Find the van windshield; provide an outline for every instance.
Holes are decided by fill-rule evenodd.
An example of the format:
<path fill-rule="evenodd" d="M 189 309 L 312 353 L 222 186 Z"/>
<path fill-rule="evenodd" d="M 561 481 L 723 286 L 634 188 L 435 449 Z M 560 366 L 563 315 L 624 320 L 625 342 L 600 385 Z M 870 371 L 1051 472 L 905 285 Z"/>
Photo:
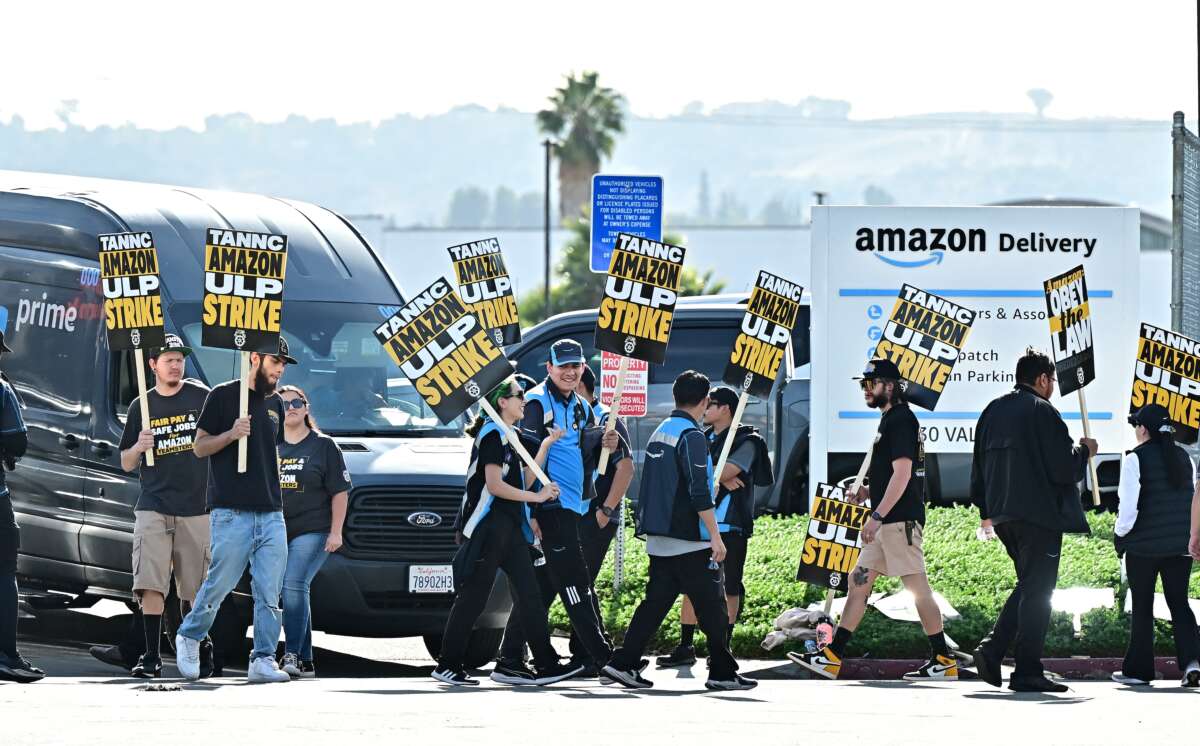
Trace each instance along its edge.
<path fill-rule="evenodd" d="M 306 392 L 316 424 L 329 435 L 425 437 L 461 436 L 465 424 L 461 417 L 444 426 L 380 345 L 372 331 L 384 318 L 382 307 L 362 303 L 290 302 L 283 308 L 283 334 L 298 365 L 288 366 L 279 385 L 296 385 Z M 193 359 L 202 378 L 211 386 L 238 376 L 238 360 L 234 351 L 201 346 L 200 304 L 175 304 L 170 312 L 187 344 L 194 349 Z"/>

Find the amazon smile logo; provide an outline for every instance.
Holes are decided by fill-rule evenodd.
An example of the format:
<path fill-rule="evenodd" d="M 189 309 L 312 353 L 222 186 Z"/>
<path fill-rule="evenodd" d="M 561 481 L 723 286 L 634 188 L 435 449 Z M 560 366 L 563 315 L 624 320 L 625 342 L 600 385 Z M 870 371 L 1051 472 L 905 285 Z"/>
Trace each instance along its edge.
<path fill-rule="evenodd" d="M 875 258 L 891 266 L 902 268 L 914 268 L 926 266 L 933 264 L 941 264 L 945 257 L 945 252 L 939 251 L 923 259 L 905 260 L 891 258 L 878 253 L 874 254 Z"/>

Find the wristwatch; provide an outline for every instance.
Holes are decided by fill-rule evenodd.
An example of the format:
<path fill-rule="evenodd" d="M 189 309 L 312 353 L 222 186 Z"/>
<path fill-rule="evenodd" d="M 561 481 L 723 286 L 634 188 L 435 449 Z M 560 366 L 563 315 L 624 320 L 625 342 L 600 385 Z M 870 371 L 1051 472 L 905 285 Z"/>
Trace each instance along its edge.
<path fill-rule="evenodd" d="M 870 515 L 870 518 L 882 523 L 884 518 L 884 517 L 877 512 L 873 510 Z"/>
<path fill-rule="evenodd" d="M 600 505 L 599 511 L 607 518 L 612 518 L 618 509 L 610 507 L 606 505 Z"/>

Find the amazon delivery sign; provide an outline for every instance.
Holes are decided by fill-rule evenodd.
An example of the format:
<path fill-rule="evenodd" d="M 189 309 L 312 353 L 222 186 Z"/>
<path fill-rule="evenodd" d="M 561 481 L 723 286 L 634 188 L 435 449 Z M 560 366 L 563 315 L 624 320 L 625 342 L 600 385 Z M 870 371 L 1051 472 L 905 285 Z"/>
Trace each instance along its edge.
<path fill-rule="evenodd" d="M 1085 207 L 984 207 L 970 208 L 818 207 L 814 209 L 812 236 L 812 413 L 810 439 L 810 477 L 813 483 L 828 481 L 828 453 L 864 453 L 878 425 L 879 413 L 866 407 L 855 380 L 887 331 L 887 321 L 903 285 L 915 286 L 976 312 L 970 335 L 958 355 L 935 412 L 913 408 L 923 428 L 927 452 L 971 453 L 974 443 L 974 424 L 987 402 L 1015 386 L 1014 364 L 1028 344 L 1050 354 L 1051 344 L 1043 280 L 1084 265 L 1096 344 L 1096 380 L 1088 388 L 1088 404 L 1093 432 L 1104 452 L 1119 452 L 1126 444 L 1125 414 L 1130 381 L 1127 358 L 1137 341 L 1139 300 L 1139 211 L 1135 208 Z M 1082 436 L 1078 398 L 1055 395 L 1051 401 L 1063 414 L 1074 437 Z"/>

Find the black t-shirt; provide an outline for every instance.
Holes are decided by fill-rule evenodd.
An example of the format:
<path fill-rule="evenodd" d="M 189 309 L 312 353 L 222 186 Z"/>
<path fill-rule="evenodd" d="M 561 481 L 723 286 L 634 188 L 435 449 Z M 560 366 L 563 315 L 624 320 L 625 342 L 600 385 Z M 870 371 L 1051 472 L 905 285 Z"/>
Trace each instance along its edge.
<path fill-rule="evenodd" d="M 469 521 L 486 487 L 486 466 L 490 464 L 500 466 L 503 473 L 503 482 L 517 489 L 525 489 L 521 470 L 522 462 L 508 443 L 502 439 L 500 433 L 494 431 L 485 435 L 473 449 L 471 460 L 476 463 L 476 467 L 467 484 L 467 509 L 463 517 L 463 521 Z M 521 502 L 493 497 L 490 514 L 506 517 L 519 523 L 525 522 L 524 506 Z"/>
<path fill-rule="evenodd" d="M 592 501 L 592 508 L 594 512 L 607 501 L 616 472 L 614 466 L 622 460 L 631 456 L 630 437 L 624 422 L 618 418 L 615 428 L 619 438 L 618 447 L 611 453 L 609 465 L 604 475 L 599 475 L 598 470 L 592 472 L 595 496 Z M 592 466 L 599 466 L 589 461 L 587 465 Z"/>
<path fill-rule="evenodd" d="M 239 475 L 237 471 L 237 441 L 233 442 L 210 457 L 209 508 L 224 508 L 263 512 L 282 510 L 277 444 L 282 442 L 284 413 L 280 398 L 274 392 L 267 398 L 250 389 L 248 412 L 251 418 L 251 432 L 248 437 L 247 470 Z M 198 427 L 210 435 L 219 435 L 229 430 L 237 419 L 240 381 L 234 380 L 219 385 L 212 389 L 203 407 Z"/>
<path fill-rule="evenodd" d="M 870 499 L 873 511 L 882 503 L 893 472 L 892 462 L 900 457 L 912 459 L 912 475 L 904 492 L 900 499 L 884 518 L 884 523 L 916 521 L 924 525 L 925 513 L 923 497 L 924 455 L 917 418 L 907 404 L 902 403 L 893 406 L 882 415 L 874 448 L 868 471 Z"/>
<path fill-rule="evenodd" d="M 134 510 L 152 511 L 173 516 L 197 516 L 205 513 L 209 464 L 207 459 L 197 459 L 192 452 L 199 416 L 210 390 L 200 382 L 188 379 L 183 381 L 179 390 L 173 396 L 163 396 L 155 389 L 148 390 L 147 397 L 151 429 L 154 433 L 154 467 L 147 466 L 143 455 L 140 467 L 141 491 Z M 139 399 L 135 398 L 130 404 L 127 418 L 120 445 L 122 451 L 135 445 L 143 428 Z"/>
<path fill-rule="evenodd" d="M 280 480 L 288 540 L 307 533 L 328 533 L 332 526 L 332 496 L 351 488 L 351 480 L 340 449 L 331 437 L 311 431 L 304 439 L 294 445 L 285 441 L 279 445 L 280 465 Z"/>

